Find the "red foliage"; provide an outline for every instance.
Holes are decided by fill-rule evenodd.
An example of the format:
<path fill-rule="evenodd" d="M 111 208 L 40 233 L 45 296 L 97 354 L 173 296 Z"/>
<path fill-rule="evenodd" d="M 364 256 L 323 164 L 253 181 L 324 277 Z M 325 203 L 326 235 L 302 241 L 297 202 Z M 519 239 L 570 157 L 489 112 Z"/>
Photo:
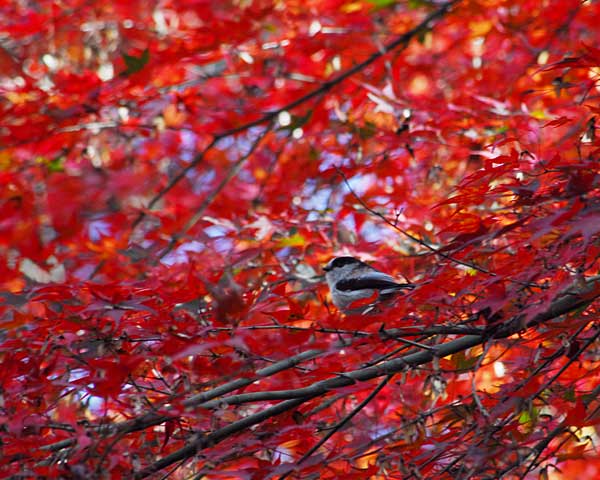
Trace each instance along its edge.
<path fill-rule="evenodd" d="M 102 2 L 41 0 L 37 2 L 9 2 L 0 7 L 0 114 L 0 360 L 0 471 L 4 475 L 63 478 L 162 478 L 175 468 L 174 478 L 519 478 L 600 476 L 597 442 L 599 418 L 597 301 L 600 248 L 600 120 L 600 3 L 575 0 L 463 0 L 447 1 L 339 0 Z M 354 255 L 418 287 L 368 315 L 344 315 L 333 308 L 319 268 L 337 254 Z"/>

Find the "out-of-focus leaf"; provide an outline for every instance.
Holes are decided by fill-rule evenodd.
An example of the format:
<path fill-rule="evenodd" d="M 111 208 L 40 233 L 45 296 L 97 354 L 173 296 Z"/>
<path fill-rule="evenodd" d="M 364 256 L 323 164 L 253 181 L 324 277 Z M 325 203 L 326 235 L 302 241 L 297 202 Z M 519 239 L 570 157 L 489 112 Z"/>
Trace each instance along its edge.
<path fill-rule="evenodd" d="M 148 62 L 150 58 L 149 48 L 147 48 L 138 56 L 130 55 L 123 53 L 122 56 L 126 66 L 125 75 L 130 75 L 141 71 Z"/>
<path fill-rule="evenodd" d="M 396 0 L 366 0 L 376 8 L 383 8 L 392 5 L 396 3 Z"/>
<path fill-rule="evenodd" d="M 292 234 L 293 235 L 279 239 L 277 242 L 277 248 L 294 247 L 304 246 L 306 244 L 306 240 L 304 236 L 299 233 Z"/>

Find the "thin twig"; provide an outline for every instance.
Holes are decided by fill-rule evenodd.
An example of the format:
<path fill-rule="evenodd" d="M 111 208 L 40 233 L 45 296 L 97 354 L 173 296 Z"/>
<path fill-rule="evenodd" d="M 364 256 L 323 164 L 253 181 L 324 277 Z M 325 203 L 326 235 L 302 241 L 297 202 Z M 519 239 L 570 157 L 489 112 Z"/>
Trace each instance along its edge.
<path fill-rule="evenodd" d="M 271 398 L 276 397 L 289 399 L 232 423 L 202 438 L 198 438 L 182 449 L 156 462 L 137 474 L 137 478 L 143 478 L 189 455 L 194 455 L 198 450 L 212 446 L 228 437 L 249 427 L 293 408 L 311 399 L 360 381 L 367 381 L 377 377 L 397 373 L 429 362 L 436 358 L 442 358 L 494 339 L 493 331 L 487 334 L 468 335 L 452 341 L 436 345 L 433 351 L 420 351 L 373 366 L 343 373 L 332 378 L 316 382 L 311 385 L 293 390 L 262 392 L 256 392 L 261 395 L 268 394 Z M 527 324 L 529 328 L 585 306 L 600 296 L 600 292 L 596 287 L 596 279 L 591 279 L 578 294 L 572 292 L 556 300 L 549 306 L 548 310 L 537 315 Z M 151 413 L 119 425 L 109 425 L 95 429 L 100 433 L 135 432 L 163 422 L 178 415 L 159 415 Z M 185 403 L 191 407 L 202 407 L 202 403 L 253 382 L 257 378 L 237 380 L 190 398 Z M 286 368 L 291 364 L 312 358 L 323 353 L 319 350 L 312 350 L 265 368 L 256 373 L 271 374 Z M 46 451 L 56 451 L 76 444 L 76 439 L 68 439 L 41 448 Z M 521 323 L 509 321 L 510 329 L 503 330 L 502 335 L 507 336 L 521 331 L 524 327 Z M 242 397 L 246 401 L 254 401 L 252 397 Z M 225 400 L 233 401 L 226 396 Z"/>
<path fill-rule="evenodd" d="M 412 39 L 429 28 L 431 22 L 444 16 L 458 0 L 451 0 L 429 15 L 421 22 L 412 29 L 386 44 L 368 57 L 363 61 L 344 71 L 335 77 L 324 82 L 317 88 L 279 108 L 266 113 L 254 120 L 242 124 L 236 127 L 214 134 L 212 140 L 206 148 L 201 152 L 154 197 L 148 205 L 147 210 L 151 209 L 156 203 L 161 198 L 173 188 L 189 171 L 197 166 L 203 159 L 205 154 L 220 140 L 248 130 L 252 127 L 271 122 L 282 112 L 292 110 L 308 101 L 325 93 L 348 78 L 363 70 L 384 55 L 401 46 L 406 48 Z M 141 212 L 132 225 L 133 230 L 145 216 L 145 212 Z"/>
<path fill-rule="evenodd" d="M 420 336 L 427 337 L 435 335 L 463 335 L 470 334 L 475 335 L 485 333 L 483 328 L 443 326 L 419 327 L 394 328 L 385 330 L 383 329 L 376 332 L 369 332 L 361 330 L 347 330 L 335 328 L 322 328 L 302 327 L 290 325 L 286 325 L 268 324 L 269 325 L 259 325 L 228 327 L 219 327 L 207 330 L 209 332 L 218 332 L 216 331 L 230 332 L 234 330 L 276 330 L 305 331 L 313 333 L 317 333 L 343 335 L 348 335 L 354 337 L 369 337 L 375 334 L 379 336 L 383 339 L 394 339 L 398 336 Z"/>
<path fill-rule="evenodd" d="M 531 450 L 535 455 L 527 469 L 526 473 L 534 467 L 537 460 L 553 439 L 562 434 L 567 432 L 569 425 L 566 425 L 563 420 L 563 423 L 555 428 L 543 439 L 536 444 Z M 553 383 L 571 364 L 577 360 L 582 353 L 594 343 L 595 343 L 600 336 L 600 329 L 595 334 L 588 339 L 569 359 L 563 366 L 552 378 Z M 500 472 L 498 478 L 502 478 L 512 470 L 520 466 L 520 462 L 517 461 L 512 463 Z M 582 401 L 586 408 L 596 397 L 590 396 Z M 538 392 L 533 396 L 536 396 L 540 394 L 542 390 L 538 388 Z M 589 418 L 588 414 L 585 418 Z"/>
<path fill-rule="evenodd" d="M 137 227 L 147 214 L 146 212 L 152 209 L 157 202 L 173 188 L 181 179 L 185 177 L 188 172 L 196 167 L 204 158 L 207 152 L 217 143 L 220 138 L 215 135 L 212 140 L 202 151 L 197 154 L 191 162 L 169 181 L 170 182 L 152 198 L 145 210 L 140 212 L 132 224 L 132 232 Z"/>
<path fill-rule="evenodd" d="M 186 223 L 182 229 L 176 234 L 172 235 L 169 243 L 158 256 L 158 259 L 161 259 L 171 251 L 177 243 L 179 239 L 189 231 L 202 217 L 205 211 L 227 185 L 239 172 L 242 166 L 256 150 L 261 142 L 270 131 L 272 126 L 267 126 L 257 137 L 252 144 L 248 152 L 240 157 L 230 168 L 227 174 L 215 188 L 211 193 L 206 196 L 192 217 Z"/>
<path fill-rule="evenodd" d="M 488 352 L 491 345 L 492 344 L 488 343 L 484 345 L 484 349 L 482 353 L 479 357 L 474 368 L 471 378 L 471 382 L 472 394 L 475 404 L 479 410 L 486 420 L 490 421 L 490 414 L 487 410 L 483 405 L 481 401 L 477 392 L 476 379 L 476 373 L 481 366 Z"/>
<path fill-rule="evenodd" d="M 379 218 L 387 224 L 414 242 L 424 247 L 433 253 L 442 257 L 450 261 L 476 270 L 491 276 L 495 277 L 497 274 L 476 264 L 458 259 L 439 250 L 423 240 L 415 236 L 388 219 L 382 214 L 369 206 L 366 203 L 352 188 L 346 176 L 337 165 L 333 165 L 335 169 L 342 178 L 346 186 L 352 195 L 361 205 L 361 206 L 371 214 Z M 507 278 L 508 281 L 524 286 L 542 288 L 534 283 L 520 281 Z"/>
<path fill-rule="evenodd" d="M 393 377 L 393 373 L 385 377 L 369 395 L 355 408 L 339 422 L 322 438 L 301 457 L 295 464 L 298 466 L 309 458 L 337 432 L 342 428 L 357 414 L 382 390 Z M 292 473 L 293 469 L 291 469 L 278 479 L 283 480 L 289 476 Z"/>

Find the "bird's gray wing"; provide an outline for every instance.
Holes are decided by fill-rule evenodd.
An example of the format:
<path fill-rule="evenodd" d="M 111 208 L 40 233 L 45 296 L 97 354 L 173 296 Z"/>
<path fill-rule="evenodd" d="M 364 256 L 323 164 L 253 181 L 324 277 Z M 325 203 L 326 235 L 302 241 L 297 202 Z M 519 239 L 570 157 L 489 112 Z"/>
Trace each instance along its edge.
<path fill-rule="evenodd" d="M 401 284 L 394 281 L 393 277 L 390 276 L 381 272 L 374 272 L 367 275 L 338 281 L 336 285 L 336 289 L 343 291 L 351 291 L 365 289 L 390 290 L 409 288 L 414 288 L 414 285 L 410 284 Z"/>

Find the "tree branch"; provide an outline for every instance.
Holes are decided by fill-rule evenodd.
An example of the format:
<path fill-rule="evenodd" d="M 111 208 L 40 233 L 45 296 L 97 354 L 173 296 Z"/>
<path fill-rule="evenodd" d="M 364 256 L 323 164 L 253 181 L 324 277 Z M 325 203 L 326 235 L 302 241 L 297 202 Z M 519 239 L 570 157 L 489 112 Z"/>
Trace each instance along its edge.
<path fill-rule="evenodd" d="M 208 151 L 220 140 L 248 130 L 253 127 L 273 121 L 282 112 L 292 110 L 310 100 L 327 92 L 348 78 L 363 70 L 383 56 L 399 47 L 406 48 L 412 39 L 428 29 L 432 22 L 443 17 L 458 0 L 451 0 L 430 14 L 421 22 L 412 29 L 386 44 L 380 49 L 372 54 L 365 60 L 346 70 L 330 80 L 325 81 L 317 88 L 279 108 L 269 112 L 256 119 L 227 130 L 214 134 L 213 139 L 205 149 L 200 153 L 159 192 L 150 202 L 146 210 L 150 210 L 158 200 L 168 193 L 186 174 L 200 163 Z M 132 225 L 133 230 L 145 216 L 146 212 L 141 212 Z"/>
<path fill-rule="evenodd" d="M 313 383 L 309 386 L 293 390 L 258 392 L 255 398 L 268 394 L 270 399 L 283 398 L 288 399 L 271 407 L 232 423 L 205 436 L 196 438 L 183 448 L 145 468 L 136 474 L 135 478 L 142 479 L 173 463 L 193 455 L 198 451 L 216 444 L 234 434 L 298 406 L 311 399 L 325 394 L 332 390 L 348 386 L 360 381 L 367 381 L 377 377 L 391 375 L 430 362 L 436 358 L 442 358 L 481 344 L 487 341 L 512 335 L 522 330 L 521 318 L 517 317 L 516 321 L 507 322 L 510 328 L 503 329 L 498 337 L 498 329 L 491 329 L 486 335 L 467 335 L 456 340 L 433 346 L 431 350 L 420 351 L 376 365 L 340 374 L 333 378 Z M 578 292 L 571 292 L 553 302 L 546 311 L 535 316 L 527 325 L 534 326 L 575 310 L 589 303 L 600 296 L 597 279 L 592 279 Z M 231 396 L 222 400 L 227 402 Z"/>
<path fill-rule="evenodd" d="M 389 382 L 393 377 L 393 375 L 389 375 L 384 378 L 377 386 L 366 398 L 338 423 L 322 438 L 301 457 L 295 464 L 298 465 L 305 461 L 332 437 L 337 432 L 342 428 L 372 400 Z M 289 471 L 281 476 L 278 480 L 283 480 L 288 477 L 290 473 L 294 470 L 290 469 Z"/>
<path fill-rule="evenodd" d="M 224 178 L 221 181 L 205 198 L 194 214 L 186 223 L 179 233 L 173 234 L 168 244 L 158 256 L 159 260 L 163 258 L 174 248 L 180 238 L 188 232 L 202 217 L 205 211 L 219 194 L 226 186 L 239 172 L 243 165 L 256 150 L 264 138 L 271 130 L 271 126 L 267 126 L 257 137 L 253 142 L 248 152 L 240 157 L 237 161 L 232 164 Z"/>
<path fill-rule="evenodd" d="M 344 183 L 353 197 L 357 200 L 366 211 L 372 215 L 380 219 L 388 225 L 412 241 L 424 247 L 432 253 L 457 264 L 476 270 L 493 277 L 497 277 L 497 274 L 485 268 L 471 262 L 467 262 L 456 258 L 451 255 L 445 253 L 400 227 L 396 223 L 389 220 L 384 215 L 370 207 L 366 203 L 352 188 L 346 176 L 336 164 L 334 167 L 337 172 L 342 178 Z M 529 287 L 543 288 L 535 283 L 524 282 L 507 278 L 508 281 L 524 286 Z"/>

